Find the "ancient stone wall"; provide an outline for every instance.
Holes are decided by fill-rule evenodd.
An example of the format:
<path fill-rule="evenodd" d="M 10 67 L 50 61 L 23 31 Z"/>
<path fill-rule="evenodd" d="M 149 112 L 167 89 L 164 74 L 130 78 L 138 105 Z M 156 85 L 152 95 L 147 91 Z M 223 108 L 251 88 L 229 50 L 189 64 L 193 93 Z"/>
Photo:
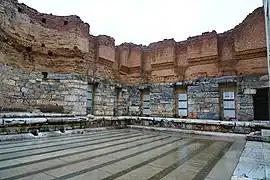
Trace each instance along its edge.
<path fill-rule="evenodd" d="M 1 74 L 0 79 L 3 84 L 0 89 L 1 97 L 0 103 L 1 111 L 22 111 L 31 112 L 35 111 L 67 113 L 79 115 L 86 115 L 87 93 L 87 83 L 93 83 L 94 87 L 93 94 L 93 114 L 99 116 L 123 116 L 130 115 L 143 116 L 142 105 L 142 91 L 148 88 L 150 96 L 149 106 L 150 112 L 149 116 L 158 117 L 172 117 L 179 116 L 177 112 L 178 105 L 175 103 L 178 101 L 177 97 L 176 88 L 187 88 L 188 106 L 188 118 L 209 119 L 225 119 L 222 115 L 222 95 L 220 92 L 222 86 L 234 84 L 236 96 L 235 102 L 237 107 L 235 111 L 237 120 L 250 120 L 254 119 L 254 113 L 253 94 L 248 94 L 244 92 L 249 89 L 257 89 L 269 87 L 267 76 L 246 76 L 240 77 L 231 76 L 216 78 L 200 78 L 195 81 L 186 81 L 175 83 L 138 84 L 122 85 L 118 83 L 110 82 L 100 79 L 88 79 L 84 76 L 76 74 L 60 74 L 33 72 L 29 73 L 9 66 L 1 66 Z"/>
<path fill-rule="evenodd" d="M 93 114 L 100 116 L 100 115 L 107 116 L 111 116 L 115 115 L 116 101 L 116 94 L 115 87 L 110 84 L 100 83 L 96 86 L 94 96 L 94 101 Z"/>
<path fill-rule="evenodd" d="M 218 84 L 210 84 L 206 83 L 208 84 L 199 84 L 195 86 L 188 86 L 188 111 L 189 117 L 196 117 L 200 119 L 220 119 L 220 111 L 219 92 L 219 88 Z"/>
<path fill-rule="evenodd" d="M 177 42 L 173 39 L 166 39 L 162 41 L 152 43 L 147 46 L 126 43 L 116 46 L 114 38 L 104 35 L 94 36 L 89 34 L 89 25 L 85 23 L 77 16 L 55 16 L 51 14 L 43 14 L 25 5 L 13 0 L 1 0 L 0 5 L 0 64 L 2 69 L 0 78 L 4 84 L 1 88 L 1 108 L 12 109 L 26 107 L 27 111 L 37 109 L 41 106 L 62 107 L 64 112 L 79 114 L 86 114 L 87 90 L 87 83 L 94 84 L 93 114 L 109 116 L 118 115 L 142 115 L 142 93 L 145 88 L 149 89 L 150 96 L 149 109 L 151 116 L 163 116 L 170 117 L 177 116 L 176 89 L 180 87 L 186 87 L 188 98 L 188 117 L 206 119 L 223 119 L 220 89 L 227 83 L 234 83 L 236 90 L 236 118 L 240 120 L 249 120 L 254 118 L 253 105 L 253 95 L 241 93 L 248 88 L 255 88 L 270 87 L 265 82 L 257 78 L 267 73 L 266 49 L 265 35 L 264 14 L 262 7 L 256 9 L 241 23 L 229 31 L 219 34 L 215 31 L 202 33 L 201 35 L 190 37 L 185 41 Z M 43 79 L 41 72 L 48 73 L 48 78 Z"/>
<path fill-rule="evenodd" d="M 188 113 L 187 118 L 198 119 L 226 119 L 229 117 L 224 117 L 223 110 L 224 103 L 222 99 L 224 87 L 235 93 L 235 119 L 242 120 L 254 120 L 254 107 L 253 98 L 254 94 L 248 94 L 244 91 L 251 89 L 257 89 L 269 87 L 266 76 L 225 76 L 214 78 L 199 78 L 194 81 L 185 81 L 174 83 L 163 83 L 149 84 L 133 86 L 130 85 L 129 94 L 130 96 L 129 113 L 134 115 L 139 114 L 143 116 L 142 111 L 142 96 L 141 91 L 144 89 L 149 89 L 150 95 L 150 101 L 149 106 L 150 112 L 149 116 L 158 117 L 179 117 L 178 112 L 178 105 L 177 89 L 186 89 L 187 97 L 187 109 Z"/>
<path fill-rule="evenodd" d="M 129 100 L 129 96 L 130 96 L 127 88 L 125 87 L 121 88 L 115 87 L 118 88 L 116 93 L 118 93 L 116 101 L 117 101 L 116 112 L 116 114 L 114 115 L 121 116 L 127 116 L 129 113 L 129 108 L 128 104 Z"/>
<path fill-rule="evenodd" d="M 241 23 L 231 30 L 220 34 L 215 31 L 202 33 L 201 35 L 190 37 L 185 41 L 177 42 L 173 39 L 166 39 L 162 41 L 152 43 L 147 46 L 138 45 L 131 43 L 124 43 L 115 47 L 115 40 L 111 37 L 105 35 L 95 36 L 89 35 L 89 25 L 85 23 L 76 15 L 68 16 L 57 16 L 50 14 L 40 13 L 24 4 L 20 4 L 16 1 L 8 0 L 2 0 L 0 6 L 0 18 L 1 22 L 0 35 L 1 42 L 0 61 L 2 65 L 8 65 L 21 68 L 28 71 L 44 71 L 54 73 L 77 73 L 94 77 L 101 77 L 108 80 L 118 81 L 124 83 L 155 83 L 174 82 L 186 80 L 193 80 L 199 77 L 216 77 L 222 75 L 250 75 L 263 74 L 267 73 L 265 36 L 264 13 L 262 7 L 256 9 Z"/>
<path fill-rule="evenodd" d="M 16 111 L 14 112 L 27 111 L 25 112 L 34 111 L 50 112 L 61 113 L 68 113 L 73 114 L 82 115 L 86 114 L 86 93 L 87 83 L 85 78 L 79 75 L 73 74 L 49 74 L 47 75 L 43 73 L 37 72 L 28 73 L 21 70 L 18 70 L 8 66 L 1 66 L 1 73 L 0 80 L 2 83 L 0 90 L 1 97 L 0 102 L 1 111 Z"/>
<path fill-rule="evenodd" d="M 219 34 L 215 31 L 203 33 L 201 35 L 188 38 L 186 41 L 177 42 L 172 39 L 152 43 L 148 46 L 142 48 L 141 68 L 141 72 L 140 76 L 127 76 L 130 82 L 137 83 L 151 83 L 174 82 L 186 80 L 194 80 L 199 77 L 210 77 L 242 75 L 261 75 L 267 73 L 266 49 L 265 36 L 264 13 L 262 7 L 256 9 L 241 23 L 234 28 L 226 32 Z M 120 60 L 120 67 L 125 66 L 125 71 L 130 73 L 133 71 L 127 71 L 131 68 L 127 62 L 136 60 L 135 59 L 127 61 Z"/>
<path fill-rule="evenodd" d="M 87 74 L 87 54 L 90 54 L 89 49 L 89 25 L 82 22 L 78 16 L 64 16 L 66 17 L 42 14 L 31 8 L 23 4 L 18 4 L 16 1 L 8 0 L 1 1 L 0 9 L 4 9 L 0 14 L 2 21 L 0 31 L 0 42 L 1 50 L 0 63 L 3 65 L 8 65 L 21 68 L 27 71 L 45 71 L 53 73 L 74 73 Z"/>
<path fill-rule="evenodd" d="M 141 114 L 141 108 L 140 110 L 141 104 L 141 94 L 140 90 L 137 85 L 130 85 L 126 87 L 128 89 L 129 97 L 127 104 L 128 106 L 128 111 L 129 115 L 133 116 L 137 116 Z"/>
<path fill-rule="evenodd" d="M 245 89 L 254 89 L 269 88 L 269 84 L 267 75 L 263 76 L 254 76 L 238 77 L 238 81 L 237 85 L 238 89 L 238 96 L 237 94 L 238 102 L 238 119 L 247 120 L 253 120 L 254 118 L 254 100 L 253 98 L 254 94 L 245 94 Z"/>
<path fill-rule="evenodd" d="M 175 106 L 174 89 L 169 83 L 160 83 L 162 84 L 157 84 L 153 85 L 150 89 L 150 106 L 151 116 L 157 116 L 162 117 L 160 116 L 169 117 L 173 117 L 174 115 Z"/>

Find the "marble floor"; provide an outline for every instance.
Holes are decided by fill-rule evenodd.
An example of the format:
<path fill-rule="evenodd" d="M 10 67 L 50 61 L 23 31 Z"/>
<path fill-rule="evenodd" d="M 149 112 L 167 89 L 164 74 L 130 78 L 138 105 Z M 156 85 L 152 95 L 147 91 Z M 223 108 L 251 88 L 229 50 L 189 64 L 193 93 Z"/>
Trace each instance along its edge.
<path fill-rule="evenodd" d="M 268 180 L 270 179 L 270 143 L 262 142 L 260 142 L 248 141 L 245 146 L 244 150 L 241 156 L 238 164 L 235 170 L 231 179 L 233 180 L 237 180 L 239 179 L 243 180 L 248 179 L 258 179 L 263 180 L 267 179 Z"/>
<path fill-rule="evenodd" d="M 0 142 L 0 179 L 16 180 L 14 179 L 27 180 L 68 179 L 87 180 L 108 180 L 112 179 L 123 180 L 145 180 L 143 179 L 156 180 L 160 179 L 167 180 L 186 180 L 190 179 L 225 180 L 229 180 L 233 174 L 245 145 L 245 140 L 234 140 L 236 141 L 216 139 L 212 137 L 195 137 L 180 135 L 168 134 L 164 134 L 148 131 L 140 131 L 128 129 L 120 129 L 118 130 L 108 130 L 78 135 L 44 138 L 36 140 L 10 141 Z"/>

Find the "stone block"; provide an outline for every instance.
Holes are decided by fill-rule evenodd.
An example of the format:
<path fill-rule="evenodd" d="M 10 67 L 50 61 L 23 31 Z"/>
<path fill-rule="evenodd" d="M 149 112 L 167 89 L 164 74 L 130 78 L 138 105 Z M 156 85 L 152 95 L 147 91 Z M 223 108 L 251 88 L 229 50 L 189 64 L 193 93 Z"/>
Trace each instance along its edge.
<path fill-rule="evenodd" d="M 104 115 L 104 112 L 102 110 L 94 109 L 93 112 L 94 115 L 99 116 Z"/>
<path fill-rule="evenodd" d="M 161 93 L 162 91 L 162 89 L 157 87 L 151 89 L 151 93 Z"/>
<path fill-rule="evenodd" d="M 220 119 L 220 118 L 219 114 L 215 113 L 200 113 L 198 116 L 199 119 L 209 119 L 216 120 Z"/>
<path fill-rule="evenodd" d="M 140 108 L 139 106 L 130 106 L 129 109 L 130 112 L 139 112 Z"/>
<path fill-rule="evenodd" d="M 248 94 L 244 95 L 240 95 L 236 96 L 238 97 L 238 103 L 242 105 L 243 104 L 253 104 L 253 96 L 251 95 L 246 95 Z"/>
<path fill-rule="evenodd" d="M 50 99 L 51 97 L 51 95 L 49 94 L 43 94 L 39 97 L 42 99 Z"/>
<path fill-rule="evenodd" d="M 68 101 L 73 102 L 78 100 L 78 97 L 74 95 L 66 95 L 64 99 L 66 101 Z"/>
<path fill-rule="evenodd" d="M 16 82 L 15 80 L 9 79 L 5 79 L 1 82 L 3 82 L 3 84 L 12 85 L 10 86 L 15 86 Z"/>
<path fill-rule="evenodd" d="M 204 101 L 205 99 L 205 103 L 216 104 L 220 103 L 219 102 L 219 98 L 205 98 Z"/>
<path fill-rule="evenodd" d="M 188 92 L 201 92 L 202 91 L 202 87 L 200 86 L 188 86 Z"/>
<path fill-rule="evenodd" d="M 172 112 L 174 107 L 174 105 L 172 104 L 166 104 L 165 107 L 165 111 L 168 112 Z"/>
<path fill-rule="evenodd" d="M 189 104 L 188 105 L 188 111 L 191 112 L 200 112 L 200 105 L 196 104 L 191 104 L 193 105 Z"/>
<path fill-rule="evenodd" d="M 30 79 L 29 82 L 34 83 L 36 83 L 36 80 L 34 79 Z"/>
<path fill-rule="evenodd" d="M 204 85 L 204 91 L 207 92 L 219 92 L 219 85 L 217 84 L 206 84 L 208 85 Z"/>
<path fill-rule="evenodd" d="M 191 105 L 196 104 L 196 99 L 190 98 L 188 98 L 188 104 Z"/>
<path fill-rule="evenodd" d="M 26 93 L 32 92 L 34 91 L 27 88 L 23 87 L 22 89 L 21 87 L 21 92 Z"/>

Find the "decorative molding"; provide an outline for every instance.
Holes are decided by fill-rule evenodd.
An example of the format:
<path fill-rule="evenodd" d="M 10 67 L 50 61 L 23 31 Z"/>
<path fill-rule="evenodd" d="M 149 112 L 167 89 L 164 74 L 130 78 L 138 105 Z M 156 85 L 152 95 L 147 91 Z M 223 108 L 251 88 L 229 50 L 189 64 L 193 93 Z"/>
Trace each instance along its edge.
<path fill-rule="evenodd" d="M 230 68 L 232 69 L 220 69 L 219 71 L 219 75 L 222 76 L 236 76 L 237 74 L 237 70 L 234 68 Z"/>
<path fill-rule="evenodd" d="M 237 61 L 238 60 L 243 60 L 257 58 L 263 57 L 267 57 L 266 47 L 264 48 L 252 49 L 241 51 L 239 51 L 235 53 Z"/>
<path fill-rule="evenodd" d="M 261 66 L 257 67 L 252 67 L 252 69 L 267 69 L 269 67 L 265 66 Z"/>
<path fill-rule="evenodd" d="M 153 64 L 151 66 L 152 70 L 154 71 L 168 69 L 174 69 L 174 62 L 163 62 L 165 63 Z"/>
<path fill-rule="evenodd" d="M 105 66 L 108 67 L 112 68 L 113 66 L 113 62 L 109 60 L 99 57 L 97 63 Z"/>
<path fill-rule="evenodd" d="M 119 70 L 121 74 L 128 74 L 129 72 L 129 68 L 127 66 L 121 65 Z"/>
<path fill-rule="evenodd" d="M 138 67 L 130 67 L 128 71 L 129 74 L 140 73 L 141 71 L 140 66 L 136 66 Z"/>
<path fill-rule="evenodd" d="M 201 65 L 210 64 L 218 63 L 218 55 L 212 55 L 214 56 L 209 56 L 194 58 L 188 58 L 188 65 L 191 66 Z"/>

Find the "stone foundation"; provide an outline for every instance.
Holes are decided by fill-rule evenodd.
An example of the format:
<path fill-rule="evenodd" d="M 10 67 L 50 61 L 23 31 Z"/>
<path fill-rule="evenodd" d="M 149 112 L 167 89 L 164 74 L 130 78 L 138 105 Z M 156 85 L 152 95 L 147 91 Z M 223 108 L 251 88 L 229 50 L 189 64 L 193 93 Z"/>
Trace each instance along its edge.
<path fill-rule="evenodd" d="M 232 87 L 232 90 L 235 94 L 235 120 L 244 121 L 249 121 L 254 120 L 254 111 L 253 98 L 254 94 L 247 93 L 247 90 L 254 89 L 252 90 L 268 87 L 267 80 L 262 80 L 262 76 L 235 77 L 231 76 L 216 78 L 199 78 L 193 81 L 186 81 L 173 83 L 141 84 L 127 84 L 127 85 L 95 78 L 91 78 L 76 74 L 60 74 L 32 72 L 30 73 L 7 66 L 1 66 L 1 72 L 0 81 L 4 83 L 0 88 L 1 97 L 0 102 L 1 112 L 33 112 L 40 111 L 44 113 L 58 113 L 80 115 L 87 115 L 86 107 L 88 95 L 87 88 L 88 84 L 92 84 L 94 88 L 92 94 L 92 98 L 91 102 L 93 109 L 90 113 L 97 116 L 145 116 L 142 111 L 142 92 L 147 88 L 150 96 L 149 103 L 149 112 L 148 116 L 159 117 L 181 117 L 178 115 L 177 92 L 177 88 L 182 88 L 186 89 L 187 99 L 187 118 L 195 119 L 228 120 L 223 115 L 223 106 L 222 93 L 225 87 Z"/>
<path fill-rule="evenodd" d="M 66 114 L 45 114 L 23 113 L 1 113 L 0 124 L 1 134 L 9 134 L 26 133 L 34 129 L 40 132 L 44 132 L 60 130 L 84 129 L 87 128 L 110 127 L 119 128 L 127 127 L 138 128 L 146 128 L 156 130 L 160 128 L 174 129 L 180 132 L 187 133 L 196 133 L 209 132 L 232 133 L 248 134 L 251 132 L 257 131 L 261 129 L 270 129 L 270 122 L 236 122 L 228 121 L 210 120 L 188 119 L 173 118 L 155 117 L 122 116 L 78 116 Z"/>

